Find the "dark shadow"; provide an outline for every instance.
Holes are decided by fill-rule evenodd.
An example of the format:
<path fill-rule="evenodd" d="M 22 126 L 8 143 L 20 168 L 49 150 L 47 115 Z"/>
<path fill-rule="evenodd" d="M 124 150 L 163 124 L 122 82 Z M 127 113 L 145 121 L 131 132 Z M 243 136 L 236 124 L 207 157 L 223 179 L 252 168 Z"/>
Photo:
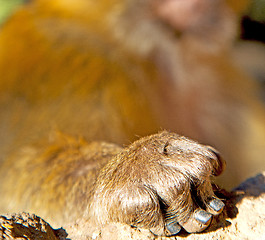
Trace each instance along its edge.
<path fill-rule="evenodd" d="M 265 176 L 262 174 L 258 174 L 257 176 L 247 179 L 247 180 L 234 189 L 233 188 L 233 192 L 238 193 L 243 193 L 242 196 L 242 197 L 249 196 L 258 197 L 262 194 L 265 193 Z M 240 201 L 242 199 L 241 197 Z"/>
<path fill-rule="evenodd" d="M 67 238 L 68 234 L 65 229 L 61 228 L 57 229 L 55 229 L 53 230 L 56 237 L 61 240 L 72 240 L 69 238 Z"/>

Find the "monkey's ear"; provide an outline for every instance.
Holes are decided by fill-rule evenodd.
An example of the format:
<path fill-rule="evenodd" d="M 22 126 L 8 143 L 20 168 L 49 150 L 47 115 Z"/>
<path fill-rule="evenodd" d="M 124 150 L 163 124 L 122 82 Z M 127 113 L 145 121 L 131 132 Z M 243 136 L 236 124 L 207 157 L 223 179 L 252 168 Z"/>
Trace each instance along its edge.
<path fill-rule="evenodd" d="M 214 176 L 218 176 L 224 171 L 226 167 L 226 163 L 224 159 L 223 159 L 218 151 L 214 148 L 210 146 L 207 146 L 208 150 L 214 154 L 216 158 L 214 159 L 213 159 L 212 163 L 213 169 L 213 173 L 212 173 Z"/>

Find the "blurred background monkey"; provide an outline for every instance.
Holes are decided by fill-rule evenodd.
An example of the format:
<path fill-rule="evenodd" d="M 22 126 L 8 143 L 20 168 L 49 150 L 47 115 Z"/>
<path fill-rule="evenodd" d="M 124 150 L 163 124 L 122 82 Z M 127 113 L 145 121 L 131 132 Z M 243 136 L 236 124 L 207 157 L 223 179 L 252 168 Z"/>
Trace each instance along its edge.
<path fill-rule="evenodd" d="M 234 41 L 238 34 L 239 18 L 247 5 L 247 1 L 224 0 L 106 0 L 34 0 L 24 4 L 1 26 L 0 45 L 0 144 L 1 161 L 30 145 L 44 146 L 51 141 L 54 132 L 59 131 L 64 134 L 83 137 L 89 141 L 93 140 L 106 141 L 121 144 L 128 144 L 141 136 L 145 136 L 163 129 L 171 130 L 217 148 L 227 161 L 227 171 L 219 181 L 223 187 L 232 188 L 241 181 L 264 168 L 265 138 L 265 118 L 263 102 L 258 98 L 259 85 L 245 73 L 236 67 L 231 56 Z"/>

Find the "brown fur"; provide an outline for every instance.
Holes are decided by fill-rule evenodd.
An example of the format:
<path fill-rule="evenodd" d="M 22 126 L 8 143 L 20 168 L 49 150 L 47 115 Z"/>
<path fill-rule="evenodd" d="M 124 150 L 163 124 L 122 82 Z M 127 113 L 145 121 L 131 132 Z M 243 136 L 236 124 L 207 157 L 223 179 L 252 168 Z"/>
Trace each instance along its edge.
<path fill-rule="evenodd" d="M 180 8 L 175 10 L 172 15 L 161 12 L 161 1 L 119 0 L 102 0 L 98 1 L 86 0 L 37 0 L 29 3 L 23 7 L 2 26 L 0 38 L 0 150 L 2 159 L 7 159 L 1 169 L 1 177 L 6 198 L 12 196 L 8 209 L 14 209 L 26 199 L 28 206 L 33 205 L 35 210 L 42 206 L 44 216 L 55 209 L 67 206 L 63 211 L 67 216 L 69 210 L 74 218 L 88 205 L 91 194 L 84 198 L 84 191 L 89 190 L 101 168 L 100 161 L 106 162 L 110 159 L 116 159 L 116 153 L 122 148 L 102 142 L 112 142 L 116 144 L 128 144 L 141 136 L 146 136 L 165 128 L 217 147 L 228 161 L 227 173 L 221 182 L 226 186 L 234 186 L 245 177 L 258 171 L 264 166 L 265 118 L 263 106 L 256 97 L 257 87 L 255 83 L 235 67 L 230 59 L 229 53 L 236 35 L 237 15 L 245 5 L 244 1 L 233 1 L 189 0 L 200 7 L 192 19 L 194 12 L 193 4 L 184 15 L 170 21 Z M 51 142 L 53 132 L 58 130 L 67 135 L 81 136 L 93 143 L 77 142 L 70 140 L 71 144 Z M 85 163 L 85 158 L 94 163 L 88 169 L 90 177 L 78 188 L 73 180 Z M 47 182 L 52 185 L 47 191 L 39 187 Z M 163 174 L 165 181 L 170 183 L 172 178 Z M 46 169 L 50 169 L 51 176 L 47 178 Z M 189 185 L 182 188 L 189 193 Z M 16 178 L 21 177 L 18 188 Z M 180 20 L 191 19 L 187 24 Z M 189 178 L 197 176 L 189 172 Z M 112 182 L 114 188 L 119 179 Z M 202 196 L 210 190 L 202 190 Z M 159 227 L 162 220 L 157 217 Z M 105 220 L 111 217 L 101 215 Z M 189 213 L 179 216 L 186 218 Z M 172 211 L 179 212 L 174 206 Z M 11 174 L 6 175 L 8 168 Z"/>

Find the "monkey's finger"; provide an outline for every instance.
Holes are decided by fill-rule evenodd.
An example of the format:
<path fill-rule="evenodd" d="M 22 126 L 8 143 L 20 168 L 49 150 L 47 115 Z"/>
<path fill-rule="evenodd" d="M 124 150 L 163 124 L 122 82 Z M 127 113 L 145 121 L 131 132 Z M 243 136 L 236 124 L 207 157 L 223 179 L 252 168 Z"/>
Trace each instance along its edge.
<path fill-rule="evenodd" d="M 207 209 L 206 207 L 207 212 L 212 213 L 210 214 L 216 215 L 220 214 L 223 210 L 225 205 L 221 200 L 217 198 L 214 198 L 210 200 L 207 204 Z"/>
<path fill-rule="evenodd" d="M 198 209 L 194 211 L 194 212 L 191 216 L 186 222 L 182 223 L 181 224 L 181 225 L 187 232 L 192 233 L 196 232 L 200 232 L 207 228 L 211 222 L 212 216 L 211 214 L 201 209 Z"/>
<path fill-rule="evenodd" d="M 181 230 L 181 226 L 176 222 L 169 222 L 167 223 L 166 224 L 166 230 L 167 234 L 165 235 L 169 236 L 172 235 L 176 235 Z"/>

